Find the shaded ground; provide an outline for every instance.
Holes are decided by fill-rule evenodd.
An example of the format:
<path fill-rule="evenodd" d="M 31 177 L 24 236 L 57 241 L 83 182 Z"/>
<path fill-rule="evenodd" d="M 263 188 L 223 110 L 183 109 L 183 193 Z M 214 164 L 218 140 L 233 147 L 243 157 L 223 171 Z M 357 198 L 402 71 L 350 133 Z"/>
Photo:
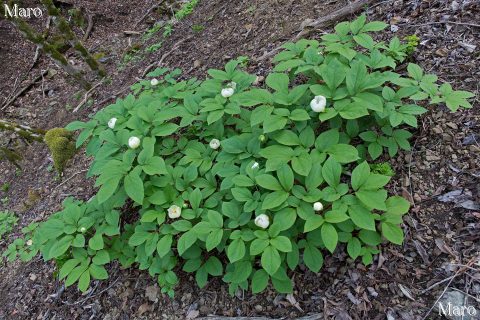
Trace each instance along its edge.
<path fill-rule="evenodd" d="M 325 318 L 350 319 L 418 319 L 425 315 L 445 288 L 448 281 L 431 288 L 435 284 L 449 277 L 479 253 L 480 212 L 437 201 L 437 196 L 453 190 L 463 189 L 475 203 L 480 201 L 480 111 L 477 99 L 473 109 L 452 115 L 442 106 L 423 116 L 412 140 L 413 152 L 404 153 L 392 160 L 397 174 L 390 184 L 391 194 L 403 194 L 415 204 L 405 221 L 406 240 L 403 247 L 386 246 L 372 267 L 367 268 L 348 259 L 340 250 L 325 259 L 324 267 L 318 275 L 309 271 L 293 274 L 298 309 L 282 295 L 269 291 L 253 296 L 247 292 L 231 298 L 226 287 L 219 279 L 210 281 L 204 289 L 198 289 L 193 278 L 180 272 L 181 281 L 174 300 L 160 295 L 154 281 L 147 273 L 136 270 L 122 270 L 112 265 L 110 281 L 96 283 L 90 292 L 82 296 L 74 287 L 63 291 L 61 285 L 52 277 L 53 266 L 37 259 L 27 264 L 13 263 L 0 265 L 0 319 L 122 319 L 135 318 L 182 319 L 199 315 L 294 317 L 318 312 Z M 229 2 L 214 0 L 201 2 L 191 15 L 177 24 L 171 36 L 154 53 L 133 53 L 136 47 L 147 48 L 159 42 L 161 32 L 143 43 L 140 35 L 126 36 L 124 30 L 144 31 L 150 22 L 161 18 L 161 14 L 154 12 L 135 28 L 136 24 L 151 6 L 151 2 L 94 4 L 89 2 L 90 13 L 95 13 L 94 28 L 85 45 L 104 56 L 111 83 L 100 86 L 92 103 L 85 104 L 77 114 L 70 111 L 80 103 L 84 93 L 47 58 L 41 56 L 37 65 L 28 75 L 29 79 L 36 77 L 42 69 L 51 69 L 58 72 L 42 80 L 10 107 L 0 112 L 1 116 L 44 128 L 63 126 L 75 119 L 87 119 L 89 114 L 102 107 L 98 102 L 134 82 L 152 62 L 156 61 L 179 40 L 189 37 L 175 52 L 166 58 L 164 65 L 183 68 L 187 76 L 203 77 L 207 68 L 220 67 L 229 59 L 241 56 L 257 57 L 291 37 L 305 19 L 313 19 L 345 4 L 342 0 L 323 3 L 314 0 L 294 1 L 269 0 Z M 480 21 L 480 5 L 473 1 L 397 1 L 384 1 L 367 9 L 369 19 L 380 19 L 396 26 L 382 35 L 386 39 L 396 35 L 400 37 L 416 33 L 421 39 L 421 44 L 412 59 L 456 88 L 473 91 L 479 96 L 480 28 L 470 24 Z M 44 145 L 23 145 L 22 171 L 5 162 L 0 163 L 0 185 L 7 183 L 10 187 L 7 192 L 0 192 L 0 198 L 6 199 L 0 207 L 16 212 L 23 225 L 43 219 L 60 207 L 61 200 L 70 195 L 88 200 L 94 193 L 92 180 L 85 180 L 83 171 L 88 167 L 88 161 L 81 152 L 74 157 L 61 182 L 49 168 L 53 164 Z M 18 77 L 19 81 L 30 68 L 35 51 L 5 20 L 0 22 L 0 56 L 3 72 L 0 76 L 0 104 L 10 94 Z M 455 276 L 449 286 L 479 299 L 480 291 L 479 264 Z M 266 61 L 259 64 L 250 63 L 248 68 L 251 73 L 264 74 L 271 65 Z M 44 26 L 45 20 L 34 22 L 37 27 Z M 438 318 L 438 311 L 433 311 L 429 318 Z M 69 59 L 81 66 L 75 55 Z M 8 244 L 0 241 L 0 252 Z M 470 297 L 469 304 L 474 305 L 475 300 Z"/>

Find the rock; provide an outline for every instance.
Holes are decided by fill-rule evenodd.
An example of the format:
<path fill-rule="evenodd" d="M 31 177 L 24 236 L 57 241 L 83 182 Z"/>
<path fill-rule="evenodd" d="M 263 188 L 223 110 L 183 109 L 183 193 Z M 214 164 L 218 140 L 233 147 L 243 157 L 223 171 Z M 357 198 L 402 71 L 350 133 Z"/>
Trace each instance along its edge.
<path fill-rule="evenodd" d="M 35 280 L 36 282 L 37 276 L 33 273 L 32 273 L 29 275 L 29 279 L 34 282 Z"/>
<path fill-rule="evenodd" d="M 149 301 L 153 302 L 157 302 L 158 300 L 159 288 L 156 286 L 147 286 L 145 290 L 145 295 L 148 299 Z"/>
<path fill-rule="evenodd" d="M 449 319 L 456 320 L 471 320 L 478 319 L 478 315 L 480 315 L 480 310 L 477 310 L 469 300 L 463 293 L 455 290 L 450 290 L 445 292 L 442 297 L 438 302 L 436 306 L 438 314 L 442 315 Z"/>

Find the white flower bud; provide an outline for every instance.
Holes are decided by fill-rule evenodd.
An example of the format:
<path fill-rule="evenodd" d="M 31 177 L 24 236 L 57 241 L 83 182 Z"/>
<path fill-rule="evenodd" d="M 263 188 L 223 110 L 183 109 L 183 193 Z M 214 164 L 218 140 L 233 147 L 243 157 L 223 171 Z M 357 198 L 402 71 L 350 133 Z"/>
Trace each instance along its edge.
<path fill-rule="evenodd" d="M 315 211 L 319 211 L 323 210 L 323 204 L 320 202 L 315 202 L 313 205 L 313 207 Z"/>
<path fill-rule="evenodd" d="M 168 214 L 169 218 L 174 219 L 179 218 L 181 214 L 182 209 L 178 206 L 177 205 L 173 205 L 169 207 L 167 211 L 168 211 Z"/>
<path fill-rule="evenodd" d="M 118 119 L 114 117 L 112 118 L 108 121 L 108 127 L 112 129 L 114 128 L 117 120 Z"/>
<path fill-rule="evenodd" d="M 154 78 L 154 80 L 153 78 L 150 82 L 151 86 L 154 86 L 158 85 L 159 81 L 158 80 Z"/>
<path fill-rule="evenodd" d="M 254 162 L 252 166 L 251 165 L 251 169 L 255 169 L 259 168 L 259 163 L 258 162 Z"/>
<path fill-rule="evenodd" d="M 326 99 L 324 96 L 318 95 L 320 96 L 315 96 L 313 100 L 311 101 L 310 105 L 311 109 L 315 112 L 324 112 L 325 110 L 326 103 Z"/>
<path fill-rule="evenodd" d="M 29 246 L 31 246 L 33 243 L 34 242 L 30 239 L 25 243 Z"/>
<path fill-rule="evenodd" d="M 86 232 L 86 228 L 85 227 L 81 227 L 80 230 L 81 233 L 85 233 Z"/>
<path fill-rule="evenodd" d="M 140 139 L 137 137 L 133 136 L 129 138 L 128 143 L 128 144 L 130 148 L 135 149 L 139 147 L 140 145 Z"/>
<path fill-rule="evenodd" d="M 268 228 L 269 224 L 270 224 L 269 217 L 265 214 L 260 214 L 260 215 L 256 217 L 254 221 L 257 226 L 264 229 Z"/>
<path fill-rule="evenodd" d="M 220 141 L 217 139 L 212 139 L 209 144 L 210 148 L 214 149 L 215 150 L 219 148 L 220 146 Z"/>
<path fill-rule="evenodd" d="M 235 90 L 236 89 L 230 88 L 225 88 L 221 90 L 221 93 L 222 97 L 226 98 L 230 97 L 234 94 Z"/>

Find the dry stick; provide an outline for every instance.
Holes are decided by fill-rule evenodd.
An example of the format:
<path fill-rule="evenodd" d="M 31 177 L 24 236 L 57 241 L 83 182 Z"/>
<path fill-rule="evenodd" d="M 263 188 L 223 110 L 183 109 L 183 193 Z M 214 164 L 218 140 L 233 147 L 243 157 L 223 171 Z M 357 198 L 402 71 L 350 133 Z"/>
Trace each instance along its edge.
<path fill-rule="evenodd" d="M 191 37 L 192 36 L 180 40 L 174 44 L 171 50 L 163 54 L 158 62 L 155 62 L 149 65 L 143 72 L 141 77 L 144 78 L 147 73 L 153 68 L 156 67 L 154 66 L 160 67 L 164 60 L 171 54 L 184 42 L 190 39 Z"/>
<path fill-rule="evenodd" d="M 328 26 L 335 22 L 340 20 L 346 16 L 350 15 L 363 8 L 365 6 L 378 0 L 358 0 L 333 12 L 324 17 L 317 19 L 310 23 L 304 25 L 303 29 L 298 32 L 296 36 L 289 41 L 295 41 L 301 38 L 306 36 L 314 30 L 317 29 Z M 263 60 L 272 56 L 281 49 L 281 45 L 271 51 L 264 54 L 260 57 L 255 59 L 255 61 L 259 61 Z"/>
<path fill-rule="evenodd" d="M 86 103 L 92 92 L 95 89 L 101 84 L 102 84 L 104 78 L 101 79 L 103 80 L 101 80 L 85 93 L 84 97 L 82 100 L 72 112 L 76 112 Z"/>
<path fill-rule="evenodd" d="M 475 261 L 479 259 L 479 257 L 477 256 L 470 259 L 470 260 L 466 265 L 466 266 L 459 269 L 454 275 L 449 278 L 451 278 L 444 289 L 440 295 L 436 300 L 425 316 L 421 320 L 425 320 L 430 314 L 439 301 L 443 296 L 448 289 L 450 285 L 457 276 L 462 273 L 466 271 Z"/>
<path fill-rule="evenodd" d="M 65 183 L 69 181 L 76 176 L 81 173 L 89 171 L 87 170 L 89 169 L 85 169 L 81 170 L 73 174 L 68 178 L 66 179 L 58 185 L 54 187 L 53 191 L 54 190 L 65 184 Z"/>
<path fill-rule="evenodd" d="M 93 15 L 88 15 L 88 23 L 87 28 L 83 37 L 82 40 L 83 41 L 85 42 L 88 38 L 93 28 Z"/>
<path fill-rule="evenodd" d="M 19 91 L 8 101 L 4 104 L 0 110 L 4 110 L 5 109 L 10 105 L 19 97 L 23 94 L 32 86 L 41 79 L 48 73 L 48 70 L 44 70 L 41 74 L 31 81 L 24 87 Z"/>

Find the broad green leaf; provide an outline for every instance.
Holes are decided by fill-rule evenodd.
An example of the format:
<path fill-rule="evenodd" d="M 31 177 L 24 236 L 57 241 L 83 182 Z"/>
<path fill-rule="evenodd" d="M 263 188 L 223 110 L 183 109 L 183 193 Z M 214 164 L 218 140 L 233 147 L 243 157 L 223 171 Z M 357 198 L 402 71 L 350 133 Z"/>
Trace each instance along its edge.
<path fill-rule="evenodd" d="M 322 226 L 321 231 L 321 236 L 326 248 L 332 253 L 334 252 L 338 242 L 338 234 L 335 228 L 332 224 L 328 223 L 324 223 Z"/>
<path fill-rule="evenodd" d="M 262 292 L 267 286 L 268 285 L 269 277 L 268 273 L 265 270 L 261 269 L 255 272 L 253 276 L 251 281 L 252 293 L 255 294 Z"/>
<path fill-rule="evenodd" d="M 290 252 L 292 249 L 291 243 L 289 239 L 287 237 L 283 236 L 279 236 L 270 240 L 270 244 L 278 250 L 282 252 Z"/>
<path fill-rule="evenodd" d="M 262 210 L 266 210 L 274 208 L 279 206 L 284 203 L 287 199 L 289 195 L 290 194 L 284 191 L 274 191 L 276 192 L 269 193 L 265 198 L 263 201 L 262 206 Z"/>
<path fill-rule="evenodd" d="M 348 210 L 349 216 L 356 226 L 361 227 L 359 228 L 375 231 L 375 222 L 373 214 L 367 209 L 366 208 L 362 206 L 357 205 L 355 206 L 350 206 Z"/>
<path fill-rule="evenodd" d="M 360 189 L 362 186 L 367 180 L 370 175 L 370 168 L 367 162 L 365 161 L 364 161 L 356 167 L 355 168 L 352 172 L 351 181 L 352 187 L 355 191 Z"/>
<path fill-rule="evenodd" d="M 307 242 L 307 244 L 304 250 L 303 255 L 303 260 L 305 264 L 311 271 L 316 273 L 320 270 L 323 265 L 323 256 L 321 252 L 316 247 L 312 245 Z"/>
<path fill-rule="evenodd" d="M 261 262 L 263 269 L 270 275 L 272 275 L 276 273 L 276 272 L 279 268 L 281 264 L 281 260 L 280 255 L 277 249 L 276 250 L 273 246 L 269 246 L 262 252 Z"/>
<path fill-rule="evenodd" d="M 243 240 L 241 239 L 236 239 L 232 241 L 228 247 L 227 251 L 227 255 L 231 263 L 241 260 L 245 255 L 246 251 L 245 244 Z"/>
<path fill-rule="evenodd" d="M 398 226 L 394 224 L 387 222 L 382 222 L 381 224 L 382 234 L 386 239 L 395 244 L 400 245 L 403 243 L 404 235 L 403 230 Z"/>

